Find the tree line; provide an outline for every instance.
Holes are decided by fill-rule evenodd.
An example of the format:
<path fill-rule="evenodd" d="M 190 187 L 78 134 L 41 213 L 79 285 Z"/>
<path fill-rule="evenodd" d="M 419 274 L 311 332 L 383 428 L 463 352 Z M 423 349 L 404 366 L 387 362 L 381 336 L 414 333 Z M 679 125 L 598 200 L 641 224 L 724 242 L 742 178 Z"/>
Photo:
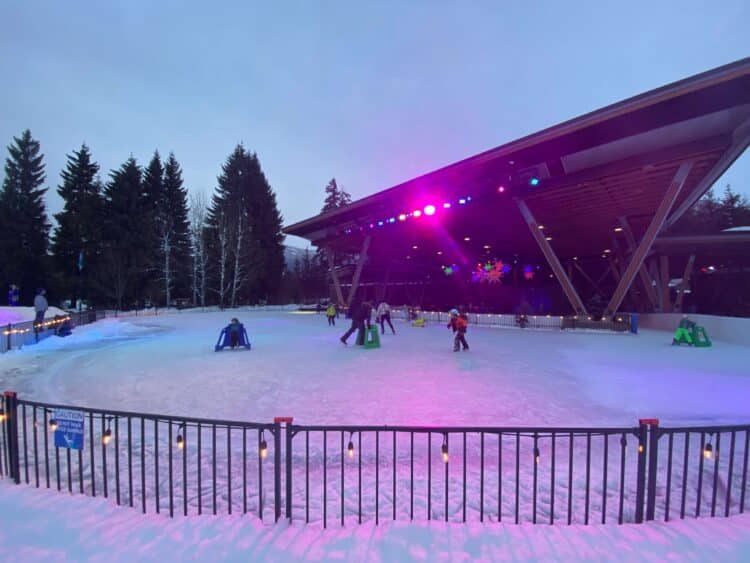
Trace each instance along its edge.
<path fill-rule="evenodd" d="M 0 193 L 0 287 L 19 286 L 22 303 L 30 303 L 37 288 L 45 286 L 54 302 L 70 301 L 72 307 L 81 299 L 89 305 L 127 308 L 151 304 L 155 306 L 173 305 L 178 298 L 196 305 L 218 305 L 225 307 L 279 300 L 284 266 L 282 222 L 274 193 L 262 169 L 258 156 L 238 144 L 223 164 L 214 193 L 209 201 L 201 192 L 190 195 L 184 185 L 181 166 L 172 152 L 164 160 L 157 150 L 144 167 L 132 156 L 102 180 L 99 167 L 86 143 L 68 155 L 57 190 L 64 203 L 62 211 L 54 215 L 56 226 L 52 229 L 45 205 L 45 166 L 40 144 L 28 129 L 10 143 L 4 169 L 5 175 Z"/>

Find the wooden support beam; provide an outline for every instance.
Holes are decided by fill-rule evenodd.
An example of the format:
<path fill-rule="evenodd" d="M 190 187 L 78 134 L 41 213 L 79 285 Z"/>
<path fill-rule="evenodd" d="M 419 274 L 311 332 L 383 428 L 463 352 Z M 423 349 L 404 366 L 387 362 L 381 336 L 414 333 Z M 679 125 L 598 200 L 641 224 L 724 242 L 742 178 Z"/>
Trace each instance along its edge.
<path fill-rule="evenodd" d="M 638 271 L 639 278 L 641 282 L 646 296 L 651 306 L 652 310 L 656 310 L 658 306 L 658 301 L 652 278 L 649 274 L 645 265 L 646 264 L 642 264 Z M 636 249 L 635 240 L 626 217 L 620 217 L 619 222 L 623 230 L 631 259 Z"/>
<path fill-rule="evenodd" d="M 605 296 L 605 294 L 597 282 L 593 280 L 577 262 L 574 263 L 576 269 L 580 272 L 583 277 L 588 281 L 595 290 L 603 299 Z"/>
<path fill-rule="evenodd" d="M 733 162 L 742 155 L 745 150 L 750 146 L 750 119 L 748 119 L 734 130 L 732 137 L 732 144 L 723 155 L 683 201 L 669 216 L 664 223 L 663 230 L 667 229 L 676 223 L 705 193 L 724 173 Z"/>
<path fill-rule="evenodd" d="M 585 307 L 581 299 L 564 270 L 554 251 L 541 230 L 526 203 L 520 199 L 514 199 L 534 238 L 539 246 L 558 280 L 575 313 L 581 315 L 588 315 Z"/>
<path fill-rule="evenodd" d="M 605 309 L 603 316 L 609 317 L 615 314 L 622 302 L 656 237 L 662 228 L 670 210 L 681 191 L 692 168 L 692 161 L 680 165 L 646 231 L 640 243 L 634 253 L 609 303 Z"/>
<path fill-rule="evenodd" d="M 670 280 L 669 265 L 669 257 L 666 255 L 661 255 L 659 261 L 661 288 L 661 312 L 667 312 L 671 310 L 670 293 L 669 284 Z"/>
<path fill-rule="evenodd" d="M 337 304 L 339 307 L 345 305 L 341 285 L 336 272 L 335 267 L 334 253 L 330 248 L 326 248 L 326 253 L 328 261 L 329 269 L 332 279 L 338 301 Z"/>
<path fill-rule="evenodd" d="M 347 307 L 351 306 L 354 297 L 358 288 L 362 270 L 367 258 L 367 254 L 372 236 L 367 235 L 363 241 L 355 271 L 353 276 L 352 283 L 347 302 Z"/>
<path fill-rule="evenodd" d="M 678 288 L 674 308 L 674 312 L 683 313 L 683 304 L 685 291 L 688 289 L 691 275 L 693 270 L 695 259 L 695 255 L 690 255 L 686 265 L 680 285 Z"/>

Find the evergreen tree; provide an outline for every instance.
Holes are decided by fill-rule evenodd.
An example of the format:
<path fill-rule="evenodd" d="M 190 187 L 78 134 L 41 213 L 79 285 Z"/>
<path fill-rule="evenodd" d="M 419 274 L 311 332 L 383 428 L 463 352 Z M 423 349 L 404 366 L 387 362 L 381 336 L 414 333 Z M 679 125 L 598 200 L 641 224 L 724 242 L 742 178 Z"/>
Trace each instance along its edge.
<path fill-rule="evenodd" d="M 29 302 L 33 296 L 35 288 L 46 284 L 48 269 L 47 259 L 48 237 L 50 226 L 47 221 L 44 199 L 46 188 L 41 187 L 45 179 L 44 164 L 39 142 L 32 138 L 31 132 L 27 129 L 7 147 L 9 155 L 5 163 L 5 176 L 0 193 L 0 258 L 0 283 L 4 289 L 12 283 L 20 286 L 22 302 Z"/>
<path fill-rule="evenodd" d="M 159 238 L 157 246 L 160 253 L 157 265 L 160 271 L 165 293 L 166 303 L 171 303 L 172 291 L 176 290 L 179 294 L 186 295 L 190 286 L 190 242 L 187 199 L 187 191 L 183 186 L 182 173 L 179 163 L 171 152 L 164 168 L 161 197 L 157 203 L 155 221 L 158 230 L 157 234 Z"/>
<path fill-rule="evenodd" d="M 326 212 L 351 204 L 351 195 L 344 190 L 339 188 L 335 178 L 332 178 L 325 188 L 326 198 L 325 196 L 324 205 L 321 212 Z"/>
<path fill-rule="evenodd" d="M 284 266 L 283 250 L 282 219 L 277 207 L 275 195 L 262 171 L 257 155 L 247 152 L 242 145 L 238 145 L 224 164 L 208 215 L 208 224 L 210 232 L 208 252 L 213 269 L 213 286 L 221 306 L 233 306 L 241 302 L 250 302 L 254 303 L 274 297 L 277 292 Z"/>
<path fill-rule="evenodd" d="M 158 151 L 155 151 L 149 163 L 143 171 L 142 182 L 143 195 L 145 202 L 145 209 L 144 221 L 147 227 L 146 235 L 148 239 L 148 263 L 146 267 L 150 273 L 146 289 L 152 300 L 158 302 L 158 298 L 163 292 L 164 284 L 161 275 L 163 260 L 161 246 L 163 242 L 162 235 L 164 228 L 160 211 L 164 196 L 163 190 L 164 168 Z"/>
<path fill-rule="evenodd" d="M 103 203 L 101 182 L 98 178 L 99 166 L 93 161 L 88 148 L 84 143 L 79 150 L 67 155 L 66 168 L 61 172 L 62 182 L 57 191 L 65 203 L 63 211 L 55 215 L 58 223 L 53 235 L 52 251 L 56 271 L 61 278 L 62 288 L 74 305 L 79 296 L 97 302 L 97 296 L 92 287 L 93 276 L 97 269 L 101 253 L 102 237 Z"/>
<path fill-rule="evenodd" d="M 152 252 L 151 246 L 153 238 L 149 228 L 151 213 L 149 198 L 143 187 L 141 170 L 134 158 L 130 157 L 119 169 L 110 173 L 110 180 L 104 192 L 105 200 L 104 245 L 98 285 L 116 304 L 118 308 L 133 305 L 144 297 Z"/>

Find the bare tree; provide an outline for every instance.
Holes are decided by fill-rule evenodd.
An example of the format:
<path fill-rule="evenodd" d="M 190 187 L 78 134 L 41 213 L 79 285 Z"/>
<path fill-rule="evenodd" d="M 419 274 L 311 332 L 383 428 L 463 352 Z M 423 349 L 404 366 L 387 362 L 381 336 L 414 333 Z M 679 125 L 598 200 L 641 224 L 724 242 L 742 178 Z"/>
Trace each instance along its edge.
<path fill-rule="evenodd" d="M 236 305 L 236 299 L 237 293 L 246 280 L 245 269 L 242 262 L 243 243 L 246 212 L 240 210 L 236 227 L 234 251 L 234 264 L 231 288 L 231 306 L 233 309 Z"/>
<path fill-rule="evenodd" d="M 191 195 L 190 202 L 190 236 L 192 251 L 192 275 L 191 280 L 193 300 L 193 304 L 205 307 L 208 254 L 206 250 L 206 237 L 207 207 L 206 196 L 202 191 Z"/>
<path fill-rule="evenodd" d="M 217 229 L 218 253 L 218 266 L 219 272 L 218 287 L 213 289 L 219 295 L 219 304 L 220 308 L 224 308 L 227 294 L 231 288 L 229 280 L 230 276 L 228 270 L 230 260 L 231 228 L 225 214 L 222 213 L 219 218 Z"/>

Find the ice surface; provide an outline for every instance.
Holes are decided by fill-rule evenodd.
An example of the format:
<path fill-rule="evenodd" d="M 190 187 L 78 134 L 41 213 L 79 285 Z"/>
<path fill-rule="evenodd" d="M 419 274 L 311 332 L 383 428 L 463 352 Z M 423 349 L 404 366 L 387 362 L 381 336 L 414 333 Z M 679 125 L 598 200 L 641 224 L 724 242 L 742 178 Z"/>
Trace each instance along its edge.
<path fill-rule="evenodd" d="M 658 417 L 665 423 L 747 422 L 750 375 L 748 347 L 717 342 L 709 349 L 672 348 L 669 333 L 645 331 L 639 335 L 584 333 L 469 327 L 470 352 L 453 353 L 451 332 L 437 323 L 421 329 L 396 321 L 397 335 L 383 335 L 381 350 L 344 347 L 337 339 L 349 324 L 343 318 L 331 329 L 322 315 L 291 312 L 227 311 L 170 313 L 166 315 L 112 319 L 77 328 L 68 339 L 55 338 L 0 356 L 0 384 L 24 397 L 41 401 L 131 411 L 265 422 L 279 415 L 293 415 L 296 423 L 506 426 L 634 426 L 639 416 Z M 27 531 L 45 528 L 44 504 L 80 515 L 81 526 L 102 532 L 77 531 L 73 524 L 66 535 L 48 543 L 28 541 L 29 555 L 93 553 L 120 543 L 151 559 L 194 546 L 197 554 L 215 550 L 218 558 L 248 556 L 278 560 L 283 554 L 298 558 L 417 559 L 449 558 L 584 559 L 678 558 L 692 560 L 732 558 L 748 548 L 739 531 L 748 529 L 747 517 L 639 526 L 580 528 L 510 527 L 478 523 L 478 436 L 469 436 L 469 521 L 466 526 L 394 523 L 377 529 L 370 522 L 359 528 L 320 530 L 322 451 L 319 437 L 311 439 L 311 520 L 319 525 L 266 528 L 254 519 L 191 517 L 173 522 L 132 510 L 120 511 L 95 499 L 67 499 L 21 487 L 12 492 L 19 512 L 35 518 Z M 252 351 L 212 351 L 220 330 L 234 315 L 244 322 L 253 345 Z M 424 440 L 420 438 L 416 453 L 415 510 L 422 520 L 426 512 Z M 381 522 L 390 518 L 388 435 L 382 441 L 380 506 Z M 374 512 L 372 436 L 367 436 L 363 501 L 366 515 Z M 549 443 L 540 446 L 540 519 L 544 520 L 548 494 Z M 454 519 L 460 506 L 460 463 L 452 458 L 449 512 Z M 400 520 L 408 516 L 407 482 L 399 477 L 397 512 Z M 354 523 L 353 470 L 347 470 L 347 527 Z M 616 516 L 617 475 L 609 475 L 608 521 Z M 581 522 L 582 471 L 575 474 L 574 522 Z M 592 487 L 592 520 L 598 518 L 602 490 L 598 479 Z M 328 471 L 337 475 L 337 434 L 329 444 Z M 303 479 L 294 478 L 295 512 L 300 518 Z M 340 498 L 332 489 L 327 501 L 331 526 Z M 531 493 L 525 474 L 520 490 L 522 508 L 529 506 Z M 511 517 L 513 497 L 508 491 L 503 497 L 504 522 Z M 498 506 L 495 485 L 484 490 L 487 507 Z M 433 471 L 433 494 L 440 495 L 440 464 Z M 484 462 L 488 474 L 498 473 L 494 452 Z M 219 487 L 223 491 L 227 467 L 219 459 Z M 706 534 L 718 534 L 710 540 L 715 550 L 705 558 Z M 195 459 L 190 456 L 188 481 L 195 484 Z M 594 476 L 601 455 L 600 442 L 594 444 Z M 433 499 L 433 517 L 441 517 L 442 504 Z M 585 445 L 577 440 L 575 457 L 585 456 Z M 627 474 L 626 493 L 632 494 L 633 472 Z M 497 514 L 486 508 L 485 520 L 496 523 Z M 147 480 L 147 497 L 153 503 L 153 483 Z M 232 461 L 237 486 L 241 462 Z M 112 532 L 102 528 L 97 516 L 111 523 Z M 659 489 L 657 519 L 663 504 L 663 488 Z M 401 441 L 399 461 L 409 465 Z M 625 520 L 632 520 L 632 503 L 627 503 Z M 559 498 L 564 501 L 565 484 L 557 484 Z M 195 514 L 195 497 L 191 495 L 188 512 Z M 178 475 L 176 504 L 182 504 Z M 565 459 L 559 460 L 558 472 L 565 473 Z M 496 442 L 488 436 L 487 445 L 496 451 Z M 127 559 L 125 548 L 112 556 Z M 630 447 L 628 468 L 637 449 Z M 513 467 L 503 466 L 504 480 Z"/>

